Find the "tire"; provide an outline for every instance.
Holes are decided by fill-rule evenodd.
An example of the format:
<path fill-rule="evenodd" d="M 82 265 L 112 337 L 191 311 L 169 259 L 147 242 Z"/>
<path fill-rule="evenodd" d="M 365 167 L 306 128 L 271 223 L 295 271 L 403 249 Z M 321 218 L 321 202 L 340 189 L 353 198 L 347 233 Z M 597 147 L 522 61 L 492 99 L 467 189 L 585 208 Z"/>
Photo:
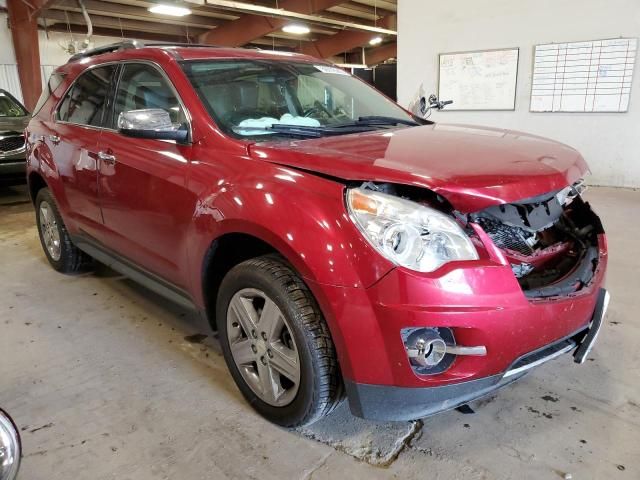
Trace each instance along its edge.
<path fill-rule="evenodd" d="M 64 273 L 75 273 L 87 270 L 92 264 L 92 259 L 73 244 L 58 209 L 52 194 L 48 188 L 42 188 L 37 194 L 35 203 L 36 209 L 36 220 L 41 244 L 48 261 L 55 270 Z"/>
<path fill-rule="evenodd" d="M 278 255 L 267 255 L 245 261 L 232 268 L 224 278 L 219 289 L 216 306 L 216 320 L 224 357 L 233 378 L 244 397 L 255 410 L 271 422 L 289 428 L 309 425 L 330 413 L 342 400 L 343 387 L 334 346 L 327 326 L 315 299 L 308 288 L 294 270 Z M 263 378 L 270 378 L 267 387 Z M 251 333 L 252 324 L 256 331 Z M 299 373 L 296 378 L 296 367 Z"/>

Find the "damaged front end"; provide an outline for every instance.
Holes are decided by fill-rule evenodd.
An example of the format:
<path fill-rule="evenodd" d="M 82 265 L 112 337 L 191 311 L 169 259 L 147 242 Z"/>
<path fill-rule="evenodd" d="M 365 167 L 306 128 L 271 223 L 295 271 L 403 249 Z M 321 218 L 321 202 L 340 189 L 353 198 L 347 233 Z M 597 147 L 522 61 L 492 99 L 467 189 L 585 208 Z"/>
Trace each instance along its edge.
<path fill-rule="evenodd" d="M 585 188 L 581 181 L 563 189 L 513 203 L 494 206 L 467 216 L 467 220 L 480 226 L 493 242 L 503 253 L 509 263 L 523 291 L 528 298 L 540 298 L 574 294 L 590 283 L 598 267 L 599 250 L 598 235 L 605 232 L 599 219 L 580 195 Z"/>

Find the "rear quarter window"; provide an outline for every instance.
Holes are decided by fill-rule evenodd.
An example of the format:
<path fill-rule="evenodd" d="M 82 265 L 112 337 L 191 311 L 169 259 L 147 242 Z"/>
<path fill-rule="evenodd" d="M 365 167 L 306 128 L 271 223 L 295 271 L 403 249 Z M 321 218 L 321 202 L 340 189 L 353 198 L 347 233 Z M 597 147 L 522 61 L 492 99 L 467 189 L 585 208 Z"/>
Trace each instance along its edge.
<path fill-rule="evenodd" d="M 58 109 L 57 120 L 80 125 L 101 126 L 107 103 L 107 96 L 112 84 L 116 66 L 112 64 L 93 68 L 80 75 L 66 94 Z"/>
<path fill-rule="evenodd" d="M 52 73 L 48 80 L 46 85 L 33 111 L 33 115 L 37 115 L 47 101 L 51 96 L 56 89 L 61 85 L 66 75 L 62 73 Z"/>

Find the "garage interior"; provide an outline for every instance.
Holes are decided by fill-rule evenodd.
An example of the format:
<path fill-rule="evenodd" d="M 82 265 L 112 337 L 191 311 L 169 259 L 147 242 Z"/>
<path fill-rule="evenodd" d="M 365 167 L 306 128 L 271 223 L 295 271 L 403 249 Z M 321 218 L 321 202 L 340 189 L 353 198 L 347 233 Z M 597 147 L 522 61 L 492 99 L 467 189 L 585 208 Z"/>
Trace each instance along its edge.
<path fill-rule="evenodd" d="M 519 59 L 513 109 L 445 110 L 432 113 L 435 122 L 492 126 L 525 131 L 567 143 L 581 152 L 591 169 L 585 196 L 602 218 L 609 248 L 607 284 L 612 300 L 596 346 L 584 366 L 562 357 L 487 397 L 470 403 L 468 408 L 409 422 L 372 422 L 352 416 L 346 403 L 317 424 L 293 430 L 281 429 L 259 416 L 243 399 L 226 368 L 218 338 L 203 318 L 170 302 L 104 266 L 89 274 L 62 276 L 50 268 L 40 245 L 27 185 L 0 185 L 0 406 L 12 415 L 22 435 L 23 458 L 18 479 L 281 479 L 366 478 L 509 479 L 513 478 L 640 479 L 640 373 L 638 301 L 640 258 L 635 251 L 640 228 L 634 221 L 640 202 L 640 74 L 636 65 L 626 110 L 614 113 L 534 112 L 529 109 L 536 45 L 587 40 L 638 37 L 640 14 L 638 0 L 537 2 L 535 6 L 501 0 L 430 2 L 420 0 L 287 0 L 182 2 L 192 13 L 182 17 L 168 17 L 149 12 L 155 2 L 134 0 L 0 0 L 0 85 L 32 111 L 48 74 L 80 50 L 129 39 L 157 42 L 216 45 L 302 53 L 327 60 L 363 79 L 416 114 L 418 97 L 438 92 L 438 54 L 519 47 Z M 293 24 L 309 26 L 302 34 L 282 31 Z"/>

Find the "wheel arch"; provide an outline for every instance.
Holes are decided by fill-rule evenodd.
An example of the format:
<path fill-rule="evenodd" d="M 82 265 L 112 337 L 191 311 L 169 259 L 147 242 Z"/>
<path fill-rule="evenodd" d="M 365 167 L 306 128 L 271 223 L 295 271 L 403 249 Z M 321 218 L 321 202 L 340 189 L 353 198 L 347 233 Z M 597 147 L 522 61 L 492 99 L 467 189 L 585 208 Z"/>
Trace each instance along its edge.
<path fill-rule="evenodd" d="M 205 311 L 213 329 L 215 329 L 215 308 L 220 285 L 224 277 L 233 267 L 246 260 L 270 253 L 281 254 L 278 250 L 269 243 L 258 237 L 244 232 L 237 231 L 223 234 L 214 240 L 205 254 L 203 261 L 201 275 L 201 285 Z"/>
<path fill-rule="evenodd" d="M 35 171 L 31 171 L 28 176 L 27 179 L 28 188 L 31 201 L 35 205 L 36 198 L 39 191 L 44 188 L 48 188 L 48 184 L 44 178 L 39 172 Z"/>

